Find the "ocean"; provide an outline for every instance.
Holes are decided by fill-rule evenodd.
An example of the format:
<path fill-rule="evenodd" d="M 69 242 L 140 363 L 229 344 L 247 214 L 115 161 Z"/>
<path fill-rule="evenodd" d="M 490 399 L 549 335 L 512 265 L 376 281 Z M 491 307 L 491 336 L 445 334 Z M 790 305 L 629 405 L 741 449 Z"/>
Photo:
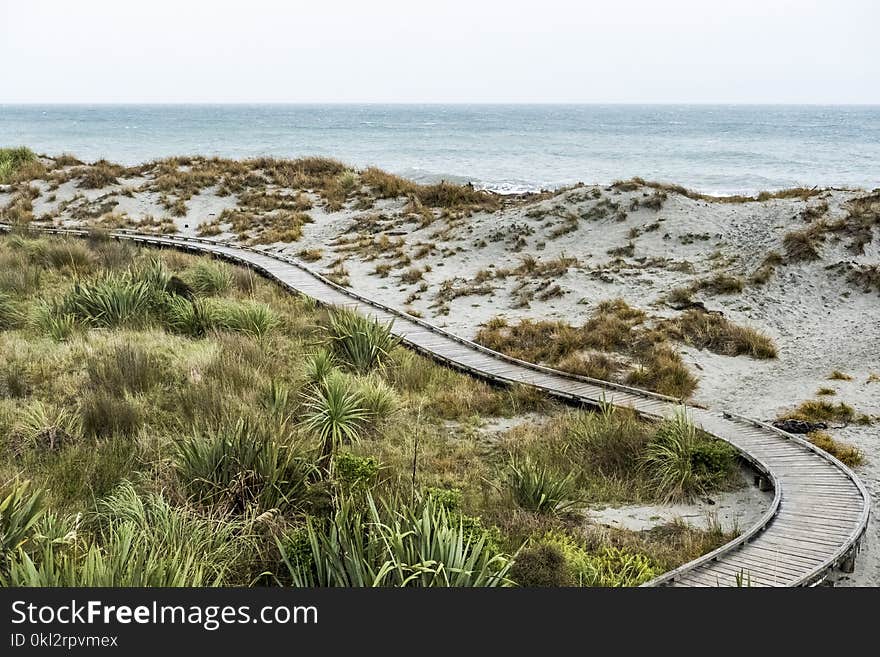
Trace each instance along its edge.
<path fill-rule="evenodd" d="M 0 146 L 26 145 L 38 152 L 50 154 L 71 153 L 87 161 L 103 158 L 129 165 L 170 155 L 199 154 L 239 158 L 267 155 L 287 158 L 308 155 L 330 156 L 360 167 L 374 165 L 424 183 L 444 179 L 507 192 L 553 188 L 577 182 L 604 183 L 635 176 L 680 184 L 711 194 L 747 193 L 796 186 L 880 187 L 880 106 L 569 105 L 0 105 Z"/>

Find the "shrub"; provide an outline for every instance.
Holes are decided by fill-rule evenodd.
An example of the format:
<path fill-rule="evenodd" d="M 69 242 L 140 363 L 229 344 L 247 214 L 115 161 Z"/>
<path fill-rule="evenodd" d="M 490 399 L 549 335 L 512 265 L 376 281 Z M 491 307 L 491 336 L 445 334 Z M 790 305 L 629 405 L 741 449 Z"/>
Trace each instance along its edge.
<path fill-rule="evenodd" d="M 565 587 L 573 584 L 570 572 L 565 557 L 557 546 L 542 543 L 531 547 L 523 548 L 514 556 L 514 563 L 510 571 L 510 578 L 522 587 Z"/>
<path fill-rule="evenodd" d="M 557 474 L 544 467 L 538 465 L 528 457 L 517 459 L 511 459 L 509 466 L 509 481 L 515 502 L 522 508 L 542 514 L 555 514 L 575 506 L 579 501 L 572 499 L 574 488 L 571 475 L 563 476 Z"/>
<path fill-rule="evenodd" d="M 228 421 L 217 427 L 203 429 L 177 441 L 174 459 L 174 467 L 181 485 L 198 502 L 222 507 L 237 512 L 242 512 L 253 506 L 261 510 L 276 508 L 286 510 L 300 505 L 313 469 L 310 462 L 289 439 L 275 439 L 269 428 L 247 418 L 239 418 L 236 422 Z"/>
<path fill-rule="evenodd" d="M 556 531 L 546 534 L 538 544 L 553 548 L 560 552 L 564 559 L 570 581 L 579 586 L 602 587 L 625 587 L 638 586 L 660 574 L 649 558 L 644 555 L 621 548 L 603 546 L 594 552 L 587 550 L 570 536 L 561 532 Z"/>
<path fill-rule="evenodd" d="M 371 487 L 377 479 L 380 468 L 379 462 L 374 457 L 363 457 L 347 452 L 339 452 L 334 459 L 334 468 L 335 478 L 347 491 L 359 487 Z"/>
<path fill-rule="evenodd" d="M 839 370 L 835 370 L 828 376 L 829 380 L 840 380 L 851 381 L 852 377 L 843 372 Z"/>
<path fill-rule="evenodd" d="M 385 366 L 394 347 L 398 344 L 399 340 L 391 334 L 392 323 L 382 324 L 376 319 L 363 316 L 351 310 L 340 308 L 331 311 L 328 329 L 332 352 L 339 361 L 355 371 L 362 373 Z"/>

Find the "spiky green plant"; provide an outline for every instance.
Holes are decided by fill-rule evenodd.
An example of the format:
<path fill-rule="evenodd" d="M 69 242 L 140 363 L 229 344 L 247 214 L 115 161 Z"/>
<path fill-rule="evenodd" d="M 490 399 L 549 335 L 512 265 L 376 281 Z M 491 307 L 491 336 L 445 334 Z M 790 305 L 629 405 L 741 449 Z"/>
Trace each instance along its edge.
<path fill-rule="evenodd" d="M 4 571 L 6 563 L 10 556 L 27 542 L 32 534 L 34 527 L 41 517 L 45 510 L 45 493 L 41 490 L 30 490 L 30 481 L 14 479 L 0 485 L 0 572 Z"/>
<path fill-rule="evenodd" d="M 511 458 L 509 465 L 509 481 L 515 502 L 522 508 L 544 514 L 556 514 L 577 505 L 579 500 L 573 499 L 575 492 L 572 475 L 562 476 L 534 462 L 529 456 L 516 458 Z"/>
<path fill-rule="evenodd" d="M 30 319 L 30 324 L 38 331 L 45 334 L 55 341 L 60 342 L 66 341 L 80 329 L 80 324 L 77 317 L 65 311 L 61 305 L 56 302 L 41 300 L 36 304 Z"/>
<path fill-rule="evenodd" d="M 118 586 L 131 587 L 154 586 L 217 586 L 241 580 L 235 570 L 243 564 L 255 548 L 247 523 L 220 517 L 200 516 L 191 511 L 170 505 L 158 495 L 140 497 L 129 483 L 124 483 L 109 497 L 101 501 L 95 518 L 97 542 L 85 546 L 67 541 L 45 541 L 40 549 L 31 554 L 19 551 L 15 554 L 3 583 L 8 586 L 82 586 L 97 587 Z"/>
<path fill-rule="evenodd" d="M 345 308 L 338 308 L 331 311 L 329 319 L 328 331 L 331 349 L 338 360 L 351 369 L 360 373 L 365 373 L 375 368 L 385 367 L 393 349 L 400 341 L 391 333 L 393 323 L 383 324 L 374 318 L 364 316 Z"/>
<path fill-rule="evenodd" d="M 156 292 L 146 281 L 136 280 L 127 275 L 122 276 L 108 275 L 93 281 L 75 283 L 73 288 L 65 297 L 62 304 L 62 311 L 92 326 L 110 328 L 125 326 L 144 326 L 149 322 L 156 303 Z"/>
<path fill-rule="evenodd" d="M 320 349 L 309 357 L 306 361 L 305 365 L 306 379 L 313 385 L 321 386 L 328 375 L 332 372 L 336 370 L 337 364 L 335 358 L 331 352 L 325 349 Z"/>
<path fill-rule="evenodd" d="M 288 436 L 280 436 L 277 440 L 272 434 L 274 428 L 248 418 L 238 418 L 235 422 L 227 421 L 219 426 L 204 429 L 177 441 L 173 464 L 182 486 L 196 501 L 240 512 L 252 507 L 262 510 L 275 508 L 284 510 L 294 507 L 300 503 L 314 469 L 305 452 Z"/>
<path fill-rule="evenodd" d="M 485 531 L 476 535 L 464 528 L 461 518 L 447 510 L 429 497 L 410 507 L 397 501 L 378 505 L 368 493 L 365 507 L 349 498 L 341 499 L 331 520 L 326 522 L 310 517 L 307 521 L 303 547 L 295 555 L 279 540 L 282 558 L 294 586 L 403 587 L 490 587 L 511 585 L 508 574 L 511 563 L 508 557 L 494 549 Z"/>
<path fill-rule="evenodd" d="M 661 424 L 653 440 L 647 445 L 644 462 L 659 496 L 669 501 L 685 499 L 703 490 L 702 482 L 694 466 L 692 456 L 698 441 L 697 429 L 684 409 L 678 409 L 673 416 L 664 420 Z"/>
<path fill-rule="evenodd" d="M 332 454 L 343 442 L 354 442 L 358 441 L 364 428 L 370 417 L 370 413 L 365 407 L 360 393 L 354 389 L 344 374 L 338 371 L 333 371 L 323 380 L 323 385 L 315 389 L 306 399 L 306 412 L 303 422 L 304 426 L 315 433 L 322 442 L 320 463 L 332 466 Z"/>
<path fill-rule="evenodd" d="M 25 406 L 13 428 L 13 435 L 29 447 L 43 446 L 53 449 L 77 440 L 81 433 L 81 428 L 78 417 L 73 410 L 66 406 L 49 404 L 42 401 L 36 400 Z"/>
<path fill-rule="evenodd" d="M 219 325 L 219 313 L 216 305 L 209 300 L 198 299 L 190 301 L 180 296 L 172 296 L 165 309 L 164 320 L 165 325 L 170 331 L 194 338 L 204 337 L 208 333 Z"/>

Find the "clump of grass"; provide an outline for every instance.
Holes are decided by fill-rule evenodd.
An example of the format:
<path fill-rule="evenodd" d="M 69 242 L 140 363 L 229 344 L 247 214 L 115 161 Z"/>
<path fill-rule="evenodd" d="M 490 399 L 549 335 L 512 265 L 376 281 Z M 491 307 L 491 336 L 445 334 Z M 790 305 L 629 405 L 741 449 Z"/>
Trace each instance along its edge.
<path fill-rule="evenodd" d="M 244 523 L 226 519 L 201 516 L 184 508 L 174 507 L 158 495 L 140 496 L 128 482 L 118 487 L 110 496 L 100 501 L 95 521 L 96 542 L 81 544 L 75 531 L 64 540 L 42 541 L 41 547 L 30 554 L 20 551 L 10 565 L 6 585 L 55 587 L 66 586 L 111 587 L 176 586 L 214 586 L 247 582 L 246 561 L 256 549 L 255 542 Z"/>
<path fill-rule="evenodd" d="M 119 392 L 142 393 L 154 387 L 170 382 L 170 374 L 168 366 L 157 353 L 138 344 L 129 342 L 119 342 L 103 350 L 87 361 L 86 368 L 91 385 L 95 388 L 103 388 Z"/>
<path fill-rule="evenodd" d="M 704 291 L 710 294 L 723 295 L 736 294 L 742 292 L 744 285 L 742 279 L 723 272 L 719 272 L 710 277 L 699 280 L 694 285 L 694 289 Z"/>
<path fill-rule="evenodd" d="M 74 171 L 75 176 L 79 178 L 79 186 L 86 189 L 99 189 L 118 183 L 118 177 L 122 176 L 125 168 L 109 162 L 105 160 L 100 160 L 90 165 L 79 168 Z"/>
<path fill-rule="evenodd" d="M 829 380 L 834 380 L 851 381 L 853 377 L 839 370 L 834 370 L 828 377 Z"/>
<path fill-rule="evenodd" d="M 817 390 L 816 395 L 821 396 L 831 396 L 836 395 L 836 391 L 834 388 L 826 387 L 821 387 Z"/>
<path fill-rule="evenodd" d="M 644 466 L 650 474 L 659 495 L 669 501 L 687 499 L 716 485 L 732 473 L 735 463 L 735 451 L 728 444 L 703 438 L 684 410 L 663 421 L 654 438 L 647 446 L 644 462 Z"/>
<path fill-rule="evenodd" d="M 835 440 L 829 433 L 822 431 L 815 431 L 807 434 L 807 437 L 814 445 L 827 452 L 848 466 L 857 466 L 862 464 L 864 459 L 860 450 L 854 446 Z"/>
<path fill-rule="evenodd" d="M 85 435 L 100 438 L 107 438 L 116 436 L 129 437 L 135 436 L 144 422 L 142 410 L 132 398 L 124 395 L 120 395 L 105 389 L 99 389 L 85 394 L 80 401 L 79 408 L 80 424 Z"/>
<path fill-rule="evenodd" d="M 193 267 L 189 272 L 189 279 L 194 290 L 200 294 L 209 296 L 216 295 L 221 295 L 227 292 L 232 286 L 234 282 L 232 272 L 226 267 L 219 263 L 207 262 L 200 262 Z"/>
<path fill-rule="evenodd" d="M 763 285 L 768 282 L 775 271 L 777 266 L 784 262 L 783 257 L 775 251 L 770 251 L 763 260 L 757 269 L 753 272 L 749 278 L 749 282 L 755 285 Z"/>
<path fill-rule="evenodd" d="M 60 304 L 41 301 L 36 306 L 31 317 L 31 324 L 40 332 L 48 336 L 58 343 L 68 340 L 80 327 L 78 318 L 72 314 L 65 312 Z"/>
<path fill-rule="evenodd" d="M 783 240 L 783 246 L 785 251 L 786 257 L 789 262 L 806 262 L 819 260 L 821 257 L 819 250 L 819 243 L 822 238 L 821 228 L 818 223 L 808 228 L 789 232 L 784 235 Z"/>
<path fill-rule="evenodd" d="M 36 155 L 28 147 L 17 147 L 13 148 L 0 148 L 0 184 L 14 183 L 32 179 L 45 174 L 45 168 L 38 160 Z"/>
<path fill-rule="evenodd" d="M 70 292 L 65 296 L 61 306 L 62 312 L 92 326 L 108 328 L 124 326 L 144 326 L 149 322 L 157 301 L 156 291 L 147 281 L 137 280 L 129 276 L 107 275 L 95 280 L 84 282 L 76 282 Z"/>
<path fill-rule="evenodd" d="M 38 489 L 32 489 L 29 480 L 12 479 L 0 485 L 0 576 L 6 570 L 8 559 L 19 550 L 27 547 L 34 533 L 34 528 L 45 511 L 45 491 Z"/>
<path fill-rule="evenodd" d="M 698 310 L 688 310 L 671 323 L 670 327 L 677 337 L 701 349 L 705 348 L 715 353 L 732 356 L 745 354 L 759 359 L 772 359 L 777 357 L 777 350 L 774 341 L 767 335 L 755 329 L 735 324 L 719 314 L 702 312 Z"/>
<path fill-rule="evenodd" d="M 13 428 L 13 435 L 26 446 L 33 447 L 45 447 L 51 450 L 77 441 L 81 433 L 81 427 L 78 416 L 70 409 L 64 406 L 48 404 L 38 400 L 31 403 L 24 408 Z"/>
<path fill-rule="evenodd" d="M 677 352 L 667 345 L 657 345 L 652 347 L 639 356 L 637 368 L 629 372 L 626 378 L 627 383 L 649 389 L 679 399 L 687 399 L 697 387 L 697 380 L 690 372 Z"/>
<path fill-rule="evenodd" d="M 177 441 L 174 459 L 174 466 L 178 479 L 192 499 L 202 504 L 218 506 L 230 511 L 240 513 L 252 508 L 262 511 L 277 509 L 284 511 L 302 504 L 313 468 L 304 450 L 295 444 L 289 436 L 279 436 L 268 426 L 248 418 L 239 418 L 234 421 L 229 420 L 216 427 L 205 428 Z"/>
<path fill-rule="evenodd" d="M 337 360 L 356 372 L 364 373 L 376 368 L 381 368 L 386 365 L 393 349 L 400 341 L 391 334 L 392 324 L 382 324 L 378 320 L 360 315 L 348 309 L 340 308 L 331 311 L 327 330 L 332 352 Z"/>
<path fill-rule="evenodd" d="M 19 306 L 10 295 L 0 291 L 0 331 L 16 328 L 22 324 L 24 320 L 24 314 Z"/>
<path fill-rule="evenodd" d="M 854 408 L 843 402 L 834 403 L 826 400 L 806 400 L 792 410 L 780 416 L 779 420 L 792 419 L 798 419 L 810 422 L 826 422 L 833 421 L 846 423 L 854 420 L 856 416 Z"/>

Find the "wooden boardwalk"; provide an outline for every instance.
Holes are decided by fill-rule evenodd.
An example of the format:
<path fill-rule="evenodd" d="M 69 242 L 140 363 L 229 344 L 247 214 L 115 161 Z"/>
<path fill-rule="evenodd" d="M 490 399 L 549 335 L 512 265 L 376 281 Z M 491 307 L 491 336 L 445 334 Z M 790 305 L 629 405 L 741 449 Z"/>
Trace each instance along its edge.
<path fill-rule="evenodd" d="M 817 584 L 834 567 L 852 561 L 867 526 L 870 501 L 865 487 L 847 466 L 804 440 L 751 419 L 690 406 L 687 410 L 698 427 L 734 446 L 776 492 L 772 504 L 758 522 L 744 531 L 737 539 L 708 554 L 650 581 L 645 586 L 736 586 L 737 576 L 744 576 L 750 586 L 800 586 Z M 349 307 L 385 322 L 394 321 L 393 331 L 410 347 L 455 368 L 501 384 L 522 384 L 534 386 L 557 398 L 590 405 L 604 401 L 633 408 L 647 418 L 666 417 L 682 406 L 678 400 L 638 389 L 563 373 L 507 357 L 336 285 L 294 259 L 203 239 L 144 235 L 121 230 L 113 236 L 147 244 L 207 253 L 253 268 L 290 289 L 328 305 Z M 78 234 L 83 231 L 57 231 Z"/>

